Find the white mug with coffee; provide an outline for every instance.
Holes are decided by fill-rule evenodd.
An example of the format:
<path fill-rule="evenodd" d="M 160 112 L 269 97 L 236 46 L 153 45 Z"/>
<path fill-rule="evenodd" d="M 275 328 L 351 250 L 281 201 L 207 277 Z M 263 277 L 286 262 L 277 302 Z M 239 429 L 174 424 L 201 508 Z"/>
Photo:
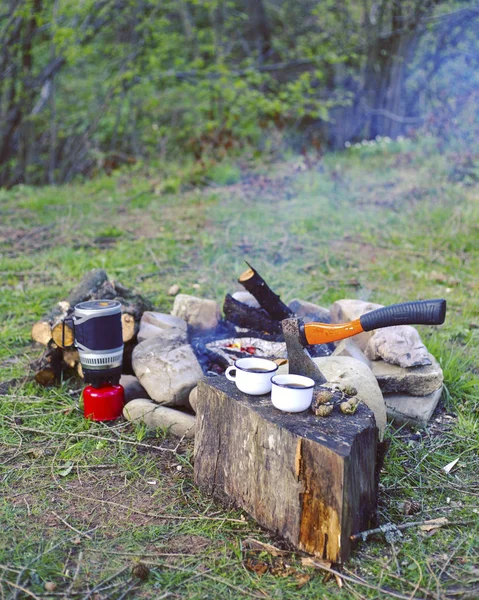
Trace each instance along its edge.
<path fill-rule="evenodd" d="M 262 395 L 271 392 L 271 378 L 277 370 L 278 366 L 275 362 L 261 358 L 252 357 L 250 358 L 243 358 L 236 361 L 233 366 L 227 368 L 225 374 L 228 380 L 235 382 L 238 389 L 246 394 L 255 395 Z"/>
<path fill-rule="evenodd" d="M 312 400 L 313 390 L 315 383 L 313 379 L 304 376 L 292 374 L 285 374 L 283 375 L 276 375 L 271 378 L 272 384 L 271 399 L 273 404 L 276 408 L 285 412 L 301 412 L 306 410 L 310 407 Z"/>

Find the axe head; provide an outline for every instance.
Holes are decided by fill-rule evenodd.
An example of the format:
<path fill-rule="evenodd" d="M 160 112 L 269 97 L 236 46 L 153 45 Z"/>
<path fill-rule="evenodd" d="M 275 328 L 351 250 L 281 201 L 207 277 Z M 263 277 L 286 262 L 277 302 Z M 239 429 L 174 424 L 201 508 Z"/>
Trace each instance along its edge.
<path fill-rule="evenodd" d="M 304 334 L 304 324 L 302 320 L 298 318 L 289 318 L 281 322 L 283 333 L 287 349 L 289 368 L 289 373 L 301 375 L 309 377 L 314 380 L 316 384 L 322 384 L 326 382 L 326 379 L 312 359 L 308 351 L 305 347 L 306 341 Z"/>

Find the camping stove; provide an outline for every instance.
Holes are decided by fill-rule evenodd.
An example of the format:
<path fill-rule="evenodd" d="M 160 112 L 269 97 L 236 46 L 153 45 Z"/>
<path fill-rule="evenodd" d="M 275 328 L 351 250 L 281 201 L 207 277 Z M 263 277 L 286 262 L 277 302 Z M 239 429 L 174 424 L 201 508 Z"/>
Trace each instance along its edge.
<path fill-rule="evenodd" d="M 79 303 L 74 307 L 73 322 L 75 345 L 78 350 L 81 364 L 87 385 L 83 391 L 84 411 L 85 417 L 96 421 L 106 421 L 116 419 L 121 415 L 124 402 L 124 388 L 119 384 L 122 368 L 123 346 L 120 302 L 109 300 L 94 300 Z"/>

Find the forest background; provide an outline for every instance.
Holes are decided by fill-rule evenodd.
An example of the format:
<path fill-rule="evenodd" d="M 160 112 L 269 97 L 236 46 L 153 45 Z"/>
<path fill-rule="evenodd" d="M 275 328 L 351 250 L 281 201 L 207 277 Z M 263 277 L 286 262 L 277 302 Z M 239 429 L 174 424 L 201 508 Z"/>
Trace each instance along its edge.
<path fill-rule="evenodd" d="M 196 161 L 203 172 L 223 158 L 249 152 L 256 156 L 288 152 L 322 152 L 364 139 L 431 134 L 470 146 L 477 137 L 479 82 L 479 6 L 463 0 L 162 0 L 2 0 L 0 7 L 0 186 L 58 184 L 123 166 L 166 160 Z"/>

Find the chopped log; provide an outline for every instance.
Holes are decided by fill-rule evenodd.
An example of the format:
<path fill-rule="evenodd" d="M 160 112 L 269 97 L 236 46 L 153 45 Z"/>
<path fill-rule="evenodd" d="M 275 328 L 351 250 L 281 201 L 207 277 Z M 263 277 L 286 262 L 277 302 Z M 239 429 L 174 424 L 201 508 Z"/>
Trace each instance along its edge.
<path fill-rule="evenodd" d="M 94 298 L 102 298 L 96 295 L 103 284 L 108 281 L 108 277 L 106 273 L 103 269 L 93 269 L 84 276 L 78 285 L 70 293 L 66 301 L 72 309 L 78 303 Z"/>
<path fill-rule="evenodd" d="M 251 307 L 236 300 L 228 293 L 224 299 L 223 310 L 226 319 L 237 326 L 275 334 L 281 333 L 281 325 L 279 321 L 273 320 L 265 310 Z"/>
<path fill-rule="evenodd" d="M 280 300 L 280 296 L 274 293 L 255 269 L 249 263 L 245 261 L 249 268 L 239 276 L 238 282 L 249 292 L 254 296 L 262 308 L 274 319 L 279 321 L 294 316 L 293 311 Z"/>
<path fill-rule="evenodd" d="M 128 313 L 123 313 L 121 316 L 123 342 L 125 343 L 131 341 L 136 335 L 138 331 L 139 327 L 138 323 L 135 319 L 134 316 Z"/>
<path fill-rule="evenodd" d="M 50 323 L 47 321 L 37 321 L 33 326 L 31 334 L 33 340 L 43 345 L 47 346 L 52 339 L 52 329 Z"/>
<path fill-rule="evenodd" d="M 35 372 L 35 381 L 44 386 L 52 385 L 60 376 L 62 369 L 62 350 L 55 345 L 52 345 L 47 348 L 40 358 L 32 363 L 32 367 Z"/>
<path fill-rule="evenodd" d="M 73 349 L 68 349 L 70 350 L 63 350 L 63 360 L 65 364 L 69 367 L 73 369 L 76 368 L 76 367 L 79 362 L 79 354 L 77 350 Z"/>
<path fill-rule="evenodd" d="M 51 331 L 53 341 L 61 348 L 71 348 L 74 344 L 74 333 L 73 328 L 63 321 L 65 319 L 61 319 L 52 326 Z"/>
<path fill-rule="evenodd" d="M 263 526 L 287 539 L 299 549 L 334 562 L 343 562 L 348 558 L 351 548 L 351 535 L 368 527 L 376 509 L 377 491 L 375 476 L 377 431 L 373 414 L 362 402 L 354 415 L 345 416 L 336 408 L 327 419 L 315 417 L 310 411 L 294 414 L 280 412 L 272 406 L 269 395 L 251 397 L 240 392 L 223 377 L 203 378 L 198 385 L 194 473 L 196 483 L 207 493 L 217 499 L 231 501 L 244 509 Z"/>
<path fill-rule="evenodd" d="M 132 359 L 133 351 L 137 344 L 136 338 L 134 338 L 128 342 L 124 344 L 123 356 L 122 373 L 127 374 L 134 375 L 132 363 Z"/>

